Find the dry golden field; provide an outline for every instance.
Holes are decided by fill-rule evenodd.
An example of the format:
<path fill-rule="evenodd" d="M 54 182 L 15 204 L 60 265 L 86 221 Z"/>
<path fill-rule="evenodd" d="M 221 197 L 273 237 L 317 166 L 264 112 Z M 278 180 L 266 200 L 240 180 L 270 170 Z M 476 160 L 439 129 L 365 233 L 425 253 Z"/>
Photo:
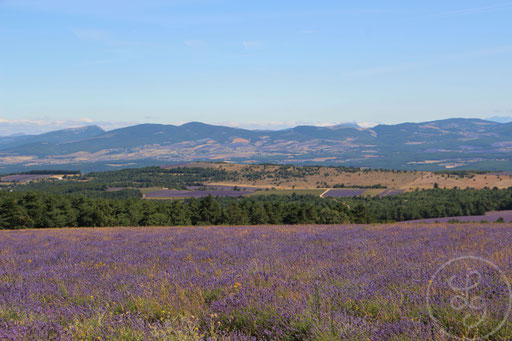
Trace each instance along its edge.
<path fill-rule="evenodd" d="M 248 178 L 242 175 L 235 181 L 214 184 L 219 185 L 237 185 L 283 189 L 302 189 L 329 188 L 343 183 L 346 187 L 363 187 L 379 185 L 389 188 L 409 190 L 434 188 L 435 184 L 442 188 L 475 188 L 480 189 L 486 187 L 508 188 L 512 186 L 512 175 L 473 174 L 464 176 L 445 174 L 438 174 L 431 172 L 399 171 L 377 170 L 345 171 L 341 168 L 331 167 L 305 167 L 285 166 L 286 168 L 276 165 L 249 165 L 218 163 L 213 163 L 208 166 L 225 170 L 229 172 L 236 172 L 242 174 L 257 174 L 256 177 Z"/>

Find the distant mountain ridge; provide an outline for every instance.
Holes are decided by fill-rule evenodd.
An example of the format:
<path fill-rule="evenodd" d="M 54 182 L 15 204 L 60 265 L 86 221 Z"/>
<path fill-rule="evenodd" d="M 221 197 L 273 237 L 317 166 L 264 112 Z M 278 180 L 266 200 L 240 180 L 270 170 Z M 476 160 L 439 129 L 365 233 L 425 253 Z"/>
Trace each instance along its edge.
<path fill-rule="evenodd" d="M 105 133 L 103 129 L 95 125 L 86 126 L 75 128 L 71 128 L 54 131 L 38 135 L 14 135 L 6 137 L 0 137 L 0 150 L 13 148 L 17 146 L 46 143 L 57 144 L 82 140 Z"/>
<path fill-rule="evenodd" d="M 323 127 L 313 126 L 299 126 L 288 129 L 273 131 L 251 130 L 192 122 L 181 125 L 143 124 L 107 131 L 95 126 L 61 130 L 39 135 L 0 137 L 0 165 L 4 170 L 67 165 L 80 169 L 85 167 L 94 169 L 93 164 L 101 164 L 103 168 L 125 165 L 157 164 L 199 161 L 259 162 L 336 165 L 383 168 L 432 170 L 447 169 L 467 169 L 512 170 L 512 122 L 502 123 L 478 119 L 449 119 L 437 121 L 391 125 L 380 125 L 370 128 L 362 128 L 353 124 Z"/>

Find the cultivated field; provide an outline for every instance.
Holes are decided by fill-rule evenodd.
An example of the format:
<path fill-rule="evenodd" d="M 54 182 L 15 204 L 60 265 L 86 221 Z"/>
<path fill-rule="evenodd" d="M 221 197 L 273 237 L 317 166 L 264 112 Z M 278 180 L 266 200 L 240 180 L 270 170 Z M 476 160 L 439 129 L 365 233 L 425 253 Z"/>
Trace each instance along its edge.
<path fill-rule="evenodd" d="M 401 171 L 358 169 L 327 167 L 309 167 L 270 165 L 248 165 L 224 163 L 192 163 L 172 166 L 162 168 L 175 169 L 179 167 L 190 168 L 213 168 L 233 175 L 232 180 L 219 182 L 206 182 L 201 186 L 189 186 L 189 190 L 196 190 L 195 192 L 175 191 L 169 191 L 165 188 L 144 189 L 144 199 L 162 199 L 213 196 L 217 197 L 230 196 L 245 196 L 306 194 L 325 197 L 386 196 L 390 196 L 419 189 L 444 188 L 448 189 L 459 188 L 505 188 L 512 187 L 512 174 L 499 172 L 480 174 L 475 173 L 445 174 L 428 172 Z M 235 186 L 242 192 L 232 191 Z M 210 191 L 204 192 L 206 185 Z"/>
<path fill-rule="evenodd" d="M 65 176 L 61 174 L 20 174 L 16 175 L 11 175 L 0 177 L 0 182 L 13 183 L 20 183 L 33 181 L 50 178 L 57 179 L 61 179 Z"/>
<path fill-rule="evenodd" d="M 482 272 L 481 287 L 472 287 L 472 293 L 485 298 L 485 315 L 477 329 L 464 327 L 465 315 L 452 307 L 454 293 L 431 289 L 436 282 L 435 272 L 450 259 L 468 255 L 482 257 L 499 267 L 509 279 L 512 275 L 512 225 L 504 224 L 429 225 L 398 224 L 389 225 L 214 227 L 175 228 L 171 227 L 83 229 L 60 229 L 0 231 L 0 340 L 98 340 L 103 339 L 136 340 L 250 340 L 269 339 L 304 340 L 450 340 L 440 329 L 457 336 L 474 337 L 492 332 L 491 340 L 503 340 L 512 338 L 512 325 L 509 319 L 498 331 L 508 291 L 506 285 L 496 286 L 491 292 L 488 288 L 502 279 L 492 271 Z M 456 268 L 466 270 L 467 263 Z M 431 300 L 427 307 L 427 292 Z"/>

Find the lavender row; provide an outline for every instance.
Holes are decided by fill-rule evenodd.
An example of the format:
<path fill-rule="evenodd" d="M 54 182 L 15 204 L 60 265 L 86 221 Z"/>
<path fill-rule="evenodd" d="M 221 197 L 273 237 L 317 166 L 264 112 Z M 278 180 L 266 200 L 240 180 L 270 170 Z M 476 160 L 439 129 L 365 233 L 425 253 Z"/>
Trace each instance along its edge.
<path fill-rule="evenodd" d="M 5 182 L 25 182 L 29 181 L 42 179 L 47 178 L 52 176 L 54 175 L 48 174 L 19 174 L 17 175 L 13 175 L 5 176 L 0 178 L 0 181 Z"/>
<path fill-rule="evenodd" d="M 204 188 L 207 190 L 234 190 L 255 191 L 261 189 L 261 188 L 232 185 L 215 185 L 205 184 L 207 185 L 195 186 L 187 186 L 187 189 L 192 190 L 200 190 Z"/>
<path fill-rule="evenodd" d="M 362 195 L 365 191 L 365 189 L 330 189 L 330 190 L 326 192 L 323 196 L 324 197 L 353 197 Z"/>

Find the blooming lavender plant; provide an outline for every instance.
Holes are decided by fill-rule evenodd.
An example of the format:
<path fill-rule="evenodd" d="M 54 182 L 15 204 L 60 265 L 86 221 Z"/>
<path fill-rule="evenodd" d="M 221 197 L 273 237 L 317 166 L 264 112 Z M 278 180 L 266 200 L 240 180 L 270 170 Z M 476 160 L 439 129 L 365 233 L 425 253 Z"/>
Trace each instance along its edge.
<path fill-rule="evenodd" d="M 374 226 L 358 225 L 316 226 L 200 227 L 180 228 L 168 227 L 0 231 L 0 340 L 76 340 L 83 339 L 166 340 L 170 339 L 193 340 L 276 340 L 447 340 L 430 316 L 424 303 L 429 281 L 440 266 L 450 259 L 469 254 L 487 259 L 497 265 L 508 277 L 512 275 L 511 224 L 487 226 L 482 224 L 448 225 L 395 224 Z M 449 304 L 433 296 L 434 311 L 443 312 L 445 328 L 459 316 L 449 314 Z M 508 321 L 491 339 L 503 340 L 512 338 L 512 324 Z M 500 303 L 490 300 L 489 312 Z"/>

